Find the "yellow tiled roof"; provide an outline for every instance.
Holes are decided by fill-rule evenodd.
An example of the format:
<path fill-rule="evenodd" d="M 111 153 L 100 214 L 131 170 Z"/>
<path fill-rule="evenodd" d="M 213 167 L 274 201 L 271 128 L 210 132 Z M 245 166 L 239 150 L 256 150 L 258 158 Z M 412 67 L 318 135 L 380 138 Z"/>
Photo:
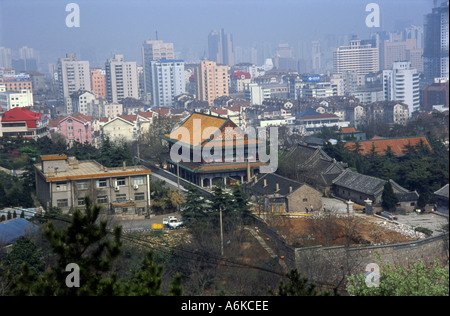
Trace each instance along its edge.
<path fill-rule="evenodd" d="M 208 129 L 208 133 L 204 133 L 206 129 L 211 128 L 211 131 L 215 130 L 216 131 L 220 129 L 227 121 L 227 119 L 198 113 L 194 113 L 180 126 L 174 130 L 170 134 L 166 134 L 165 136 L 175 140 L 181 140 L 181 133 L 183 127 L 189 132 L 190 143 L 188 144 L 196 147 L 211 137 L 213 133 L 211 133 Z M 194 144 L 194 128 L 200 128 L 200 134 L 198 130 L 195 131 L 196 134 L 201 135 L 200 140 L 196 139 Z"/>

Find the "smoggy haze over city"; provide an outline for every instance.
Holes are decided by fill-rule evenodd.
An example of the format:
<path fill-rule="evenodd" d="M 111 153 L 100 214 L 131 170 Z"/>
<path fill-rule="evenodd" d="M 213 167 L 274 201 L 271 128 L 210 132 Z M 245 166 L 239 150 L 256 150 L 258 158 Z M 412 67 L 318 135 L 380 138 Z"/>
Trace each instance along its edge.
<path fill-rule="evenodd" d="M 111 58 L 115 54 L 123 54 L 126 60 L 142 62 L 141 49 L 142 43 L 146 40 L 155 38 L 158 31 L 158 38 L 166 42 L 173 42 L 179 57 L 189 62 L 203 57 L 207 52 L 208 33 L 214 29 L 224 29 L 233 36 L 234 47 L 250 48 L 255 46 L 259 51 L 275 49 L 279 43 L 288 43 L 293 49 L 295 55 L 311 53 L 308 45 L 314 40 L 321 40 L 326 37 L 334 36 L 340 45 L 353 34 L 362 39 L 368 38 L 372 32 L 384 30 L 393 31 L 411 25 L 423 25 L 423 17 L 433 8 L 433 0 L 279 0 L 275 1 L 263 0 L 109 0 L 76 0 L 0 0 L 0 45 L 15 50 L 23 46 L 34 48 L 39 52 L 41 65 L 56 63 L 57 59 L 70 52 L 76 53 L 80 59 L 90 60 L 93 66 L 102 66 L 107 58 Z M 368 14 L 365 10 L 368 3 L 376 3 L 381 7 L 381 28 L 368 28 L 364 22 Z M 80 27 L 68 28 L 64 22 L 69 13 L 65 11 L 66 5 L 71 2 L 78 4 L 80 9 Z"/>

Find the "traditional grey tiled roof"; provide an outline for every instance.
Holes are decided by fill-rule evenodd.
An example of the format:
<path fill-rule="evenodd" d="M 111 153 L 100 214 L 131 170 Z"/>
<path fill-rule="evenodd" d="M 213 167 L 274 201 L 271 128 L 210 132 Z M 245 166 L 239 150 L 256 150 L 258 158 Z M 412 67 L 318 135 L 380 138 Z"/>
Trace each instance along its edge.
<path fill-rule="evenodd" d="M 331 158 L 320 148 L 312 147 L 299 144 L 292 148 L 289 154 L 289 157 L 296 166 L 297 172 L 300 176 L 300 178 L 305 177 L 309 179 L 314 180 L 314 182 L 321 185 L 331 185 L 331 180 L 337 177 L 337 175 L 341 174 L 346 167 L 347 166 Z"/>
<path fill-rule="evenodd" d="M 370 195 L 375 195 L 380 193 L 383 189 L 386 181 L 376 178 L 364 175 L 351 171 L 350 169 L 346 169 L 343 173 L 333 180 L 333 184 L 337 186 L 343 187 L 354 191 L 359 192 Z"/>
<path fill-rule="evenodd" d="M 400 193 L 396 193 L 397 199 L 398 197 L 399 202 L 407 202 L 416 201 L 419 199 L 419 195 L 415 190 L 414 192 Z"/>
<path fill-rule="evenodd" d="M 288 196 L 291 192 L 291 186 L 293 192 L 305 184 L 284 177 L 273 173 L 268 173 L 266 174 L 260 174 L 256 176 L 257 181 L 255 182 L 254 180 L 246 185 L 246 190 L 253 195 L 257 195 L 262 196 L 278 194 L 282 196 Z M 277 183 L 280 189 L 277 192 Z M 264 179 L 266 182 L 266 186 L 264 186 Z"/>
<path fill-rule="evenodd" d="M 437 196 L 444 197 L 448 199 L 449 197 L 449 184 L 446 185 L 434 193 Z"/>

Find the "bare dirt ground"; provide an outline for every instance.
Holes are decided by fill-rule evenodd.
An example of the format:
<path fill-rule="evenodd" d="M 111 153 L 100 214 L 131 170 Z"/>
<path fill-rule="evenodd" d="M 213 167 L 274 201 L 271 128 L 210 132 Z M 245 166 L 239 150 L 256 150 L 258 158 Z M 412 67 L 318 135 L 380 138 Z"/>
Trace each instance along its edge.
<path fill-rule="evenodd" d="M 289 244 L 296 247 L 321 245 L 326 246 L 353 245 L 373 245 L 383 243 L 397 243 L 413 241 L 415 239 L 389 229 L 378 224 L 384 221 L 371 217 L 361 215 L 348 218 L 344 216 L 323 218 L 308 217 L 296 218 L 292 218 L 280 217 L 269 220 L 269 225 L 287 240 Z"/>

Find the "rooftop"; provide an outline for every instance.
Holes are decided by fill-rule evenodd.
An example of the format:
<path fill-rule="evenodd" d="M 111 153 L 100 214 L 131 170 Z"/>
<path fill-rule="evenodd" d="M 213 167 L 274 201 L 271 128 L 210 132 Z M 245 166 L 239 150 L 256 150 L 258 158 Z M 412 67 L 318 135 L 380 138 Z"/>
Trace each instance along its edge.
<path fill-rule="evenodd" d="M 244 132 L 236 126 L 233 122 L 228 119 L 217 116 L 193 112 L 180 126 L 171 131 L 171 133 L 164 136 L 165 139 L 174 142 L 178 142 L 186 144 L 190 146 L 212 146 L 216 142 L 221 142 L 234 139 L 234 145 L 237 146 L 258 142 L 257 140 L 248 140 Z M 213 138 L 217 135 L 223 136 L 216 139 Z M 229 126 L 232 130 L 228 130 Z"/>
<path fill-rule="evenodd" d="M 373 177 L 368 176 L 354 172 L 347 168 L 343 173 L 333 180 L 333 184 L 353 190 L 357 192 L 361 192 L 369 195 L 376 194 L 382 191 L 386 182 L 384 180 Z"/>
<path fill-rule="evenodd" d="M 380 155 L 384 155 L 389 146 L 393 152 L 396 156 L 400 156 L 404 155 L 405 146 L 415 146 L 423 142 L 431 151 L 431 147 L 426 137 L 408 137 L 406 138 L 391 138 L 393 139 L 378 138 L 366 141 L 360 141 L 359 144 L 361 148 L 360 154 L 365 155 L 370 153 L 374 145 L 375 147 L 375 151 Z M 354 142 L 346 142 L 345 147 L 351 150 L 354 150 L 356 143 Z"/>
<path fill-rule="evenodd" d="M 0 242 L 5 242 L 8 244 L 15 242 L 16 239 L 28 233 L 32 233 L 38 230 L 38 227 L 30 222 L 22 218 L 17 218 L 0 223 Z"/>
<path fill-rule="evenodd" d="M 37 171 L 45 178 L 46 182 L 65 181 L 70 180 L 113 177 L 122 176 L 144 175 L 152 173 L 151 171 L 142 166 L 126 166 L 118 168 L 107 168 L 95 161 L 81 161 L 79 162 L 75 160 L 71 163 L 66 161 L 66 171 L 58 171 L 43 173 L 42 164 L 36 164 L 34 165 Z M 48 156 L 42 157 L 42 161 L 54 160 L 52 161 L 61 160 L 65 160 L 66 156 L 61 156 L 57 160 L 58 156 L 54 155 L 55 156 Z"/>
<path fill-rule="evenodd" d="M 446 185 L 434 193 L 434 194 L 438 196 L 445 197 L 448 199 L 449 197 L 449 184 Z"/>
<path fill-rule="evenodd" d="M 247 189 L 251 191 L 256 194 L 263 195 L 269 195 L 278 194 L 281 196 L 286 196 L 293 192 L 299 188 L 304 185 L 304 184 L 273 173 L 266 173 L 257 175 L 255 181 L 250 182 L 246 185 Z"/>

